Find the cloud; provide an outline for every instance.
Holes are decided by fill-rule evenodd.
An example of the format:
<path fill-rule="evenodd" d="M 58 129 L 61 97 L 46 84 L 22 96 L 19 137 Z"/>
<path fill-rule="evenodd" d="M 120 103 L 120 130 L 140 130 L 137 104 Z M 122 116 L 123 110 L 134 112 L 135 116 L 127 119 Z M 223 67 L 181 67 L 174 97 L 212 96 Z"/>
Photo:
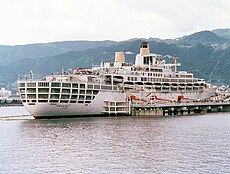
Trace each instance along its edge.
<path fill-rule="evenodd" d="M 121 40 L 139 37 L 146 37 L 173 38 L 178 37 L 198 31 L 203 30 L 211 30 L 217 28 L 226 28 L 230 26 L 230 22 L 229 17 L 230 1 L 226 0 L 194 0 L 190 1 L 178 0 L 144 0 L 140 1 L 136 0 L 73 0 L 0 0 L 0 19 L 1 23 L 0 34 L 0 44 L 21 44 L 43 42 L 67 40 Z"/>

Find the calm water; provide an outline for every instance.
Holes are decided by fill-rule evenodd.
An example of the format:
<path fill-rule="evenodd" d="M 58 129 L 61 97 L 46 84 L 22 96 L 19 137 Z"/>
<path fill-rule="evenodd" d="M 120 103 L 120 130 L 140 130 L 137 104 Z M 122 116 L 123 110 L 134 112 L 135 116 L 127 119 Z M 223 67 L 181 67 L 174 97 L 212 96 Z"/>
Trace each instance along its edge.
<path fill-rule="evenodd" d="M 199 116 L 191 116 L 164 118 L 152 118 L 144 117 L 140 118 L 134 117 L 83 118 L 71 119 L 48 120 L 18 119 L 14 120 L 4 119 L 0 119 L 0 173 L 20 174 L 49 173 L 67 174 L 74 173 L 134 173 L 138 174 L 143 173 L 211 173 L 230 173 L 230 113 L 222 113 L 220 114 L 211 114 Z M 22 112 L 22 108 L 15 108 L 15 110 Z M 0 115 L 3 113 L 0 107 Z"/>

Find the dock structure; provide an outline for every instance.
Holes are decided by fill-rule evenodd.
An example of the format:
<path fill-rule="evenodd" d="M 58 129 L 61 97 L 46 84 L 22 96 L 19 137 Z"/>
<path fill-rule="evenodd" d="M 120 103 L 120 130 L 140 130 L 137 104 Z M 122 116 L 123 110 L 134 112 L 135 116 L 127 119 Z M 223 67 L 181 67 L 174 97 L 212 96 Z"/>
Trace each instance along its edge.
<path fill-rule="evenodd" d="M 104 113 L 110 115 L 121 115 L 142 116 L 146 116 L 161 117 L 168 116 L 185 115 L 189 115 L 200 114 L 215 112 L 230 112 L 230 102 L 199 102 L 177 103 L 179 102 L 171 103 L 162 103 L 158 104 L 154 103 L 149 103 L 144 105 L 143 103 L 133 103 L 129 101 L 124 102 L 118 101 L 105 101 L 105 109 Z"/>
<path fill-rule="evenodd" d="M 190 102 L 188 103 L 177 103 L 157 104 L 151 104 L 147 105 L 135 104 L 131 105 L 131 110 L 130 115 L 137 116 L 151 116 L 160 117 L 167 116 L 186 115 L 190 115 L 202 113 L 221 112 L 230 112 L 230 102 Z"/>

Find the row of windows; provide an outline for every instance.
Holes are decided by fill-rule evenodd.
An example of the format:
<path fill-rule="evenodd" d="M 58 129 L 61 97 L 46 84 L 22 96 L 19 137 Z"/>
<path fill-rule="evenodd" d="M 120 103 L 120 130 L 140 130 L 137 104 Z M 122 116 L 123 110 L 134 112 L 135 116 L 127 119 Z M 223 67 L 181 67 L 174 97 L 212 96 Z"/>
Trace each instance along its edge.
<path fill-rule="evenodd" d="M 184 83 L 193 83 L 198 81 L 195 79 L 165 79 L 157 78 L 145 77 L 141 77 L 141 81 L 148 82 L 173 82 L 177 83 L 175 82 Z"/>
<path fill-rule="evenodd" d="M 141 81 L 148 81 L 157 82 L 161 80 L 159 79 L 152 78 L 146 77 L 141 77 Z M 127 80 L 130 81 L 138 81 L 138 78 L 136 77 L 128 77 Z M 159 73 L 159 75 L 160 75 L 160 74 Z"/>
<path fill-rule="evenodd" d="M 60 99 L 67 100 L 71 99 L 72 100 L 80 100 L 85 101 L 83 100 L 91 101 L 96 97 L 93 95 L 70 95 L 72 96 L 68 95 L 61 95 L 61 97 Z M 43 99 L 47 99 L 48 101 L 48 93 L 47 95 L 45 94 L 39 94 L 38 96 L 38 100 Z M 27 97 L 27 99 L 35 99 L 34 101 L 36 102 L 36 95 L 34 94 L 28 94 Z M 59 97 L 59 95 L 51 95 L 50 98 L 50 100 L 59 100 L 60 95 Z M 22 94 L 21 97 L 23 99 L 25 99 L 26 98 L 24 94 Z"/>
<path fill-rule="evenodd" d="M 152 68 L 151 67 L 149 71 L 149 68 L 146 68 L 146 71 L 157 72 L 163 72 L 163 69 Z"/>
<path fill-rule="evenodd" d="M 72 88 L 81 88 L 85 89 L 86 88 L 97 89 L 112 90 L 112 87 L 111 85 L 103 85 L 99 86 L 101 85 L 87 84 L 89 85 L 83 84 L 73 83 L 72 86 Z M 71 88 L 71 83 L 61 83 L 53 82 L 52 84 L 51 82 L 51 87 L 56 88 L 54 87 L 60 88 L 62 86 L 64 88 Z M 38 82 L 38 86 L 41 87 L 49 87 L 49 82 Z M 28 83 L 27 82 L 27 87 L 36 87 L 36 83 L 35 82 L 31 83 L 32 82 Z M 25 87 L 25 83 L 19 83 L 19 87 Z M 115 90 L 117 90 L 117 88 L 115 85 L 113 88 Z"/>
<path fill-rule="evenodd" d="M 170 91 L 199 91 L 204 89 L 202 87 L 198 88 L 199 87 L 191 88 L 184 88 L 178 87 L 180 88 L 174 87 L 161 87 L 157 86 L 159 87 L 151 88 L 152 87 L 146 89 L 150 89 L 154 90 L 155 89 L 157 91 L 167 91 L 165 90 Z"/>
<path fill-rule="evenodd" d="M 98 91 L 99 90 L 91 89 L 92 90 L 88 89 L 90 90 L 78 89 L 72 89 L 72 93 L 75 94 L 79 94 L 77 93 L 84 94 L 92 94 L 97 95 Z M 59 94 L 62 93 L 69 94 L 71 93 L 71 89 L 61 89 L 63 90 L 56 88 L 52 88 L 51 91 L 51 93 L 55 93 Z M 38 93 L 49 93 L 49 88 L 38 88 Z M 36 93 L 36 88 L 27 88 L 27 93 Z M 25 88 L 23 88 L 19 90 L 21 94 L 25 93 Z"/>
<path fill-rule="evenodd" d="M 50 100 L 49 102 L 52 103 L 76 103 L 89 104 L 92 102 L 90 101 L 86 101 L 88 100 L 82 101 L 84 100 L 77 100 L 79 101 L 75 100 L 69 100 L 71 101 L 65 100 Z M 36 100 L 22 100 L 24 103 L 27 102 L 29 103 L 29 105 L 35 104 Z M 49 100 L 41 99 L 36 102 L 41 103 L 48 103 L 48 101 Z M 58 105 L 57 105 L 57 107 L 63 107 Z"/>
<path fill-rule="evenodd" d="M 146 77 L 142 77 L 141 80 L 142 81 L 155 82 L 161 82 L 162 79 L 150 78 Z"/>
<path fill-rule="evenodd" d="M 162 74 L 154 73 L 145 73 L 146 76 L 159 76 L 157 77 L 162 76 Z"/>
<path fill-rule="evenodd" d="M 179 77 L 184 78 L 193 78 L 193 75 L 179 75 Z"/>
<path fill-rule="evenodd" d="M 152 64 L 153 62 L 153 57 L 151 56 L 145 56 L 143 59 L 143 64 Z M 157 62 L 154 63 L 157 64 Z"/>
<path fill-rule="evenodd" d="M 41 87 L 49 87 L 49 82 L 38 82 L 38 86 Z M 27 85 L 28 87 L 28 82 Z"/>

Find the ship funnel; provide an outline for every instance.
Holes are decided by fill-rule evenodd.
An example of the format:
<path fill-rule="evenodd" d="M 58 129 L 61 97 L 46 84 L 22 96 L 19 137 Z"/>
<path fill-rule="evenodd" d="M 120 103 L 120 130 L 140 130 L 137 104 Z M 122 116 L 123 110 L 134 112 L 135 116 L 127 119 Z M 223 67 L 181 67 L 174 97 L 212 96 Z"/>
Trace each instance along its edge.
<path fill-rule="evenodd" d="M 116 52 L 115 55 L 115 62 L 118 63 L 124 63 L 125 61 L 125 56 L 124 52 Z"/>
<path fill-rule="evenodd" d="M 150 50 L 149 47 L 148 42 L 142 42 L 142 44 L 140 50 L 140 54 L 141 56 L 145 55 L 150 54 Z"/>

